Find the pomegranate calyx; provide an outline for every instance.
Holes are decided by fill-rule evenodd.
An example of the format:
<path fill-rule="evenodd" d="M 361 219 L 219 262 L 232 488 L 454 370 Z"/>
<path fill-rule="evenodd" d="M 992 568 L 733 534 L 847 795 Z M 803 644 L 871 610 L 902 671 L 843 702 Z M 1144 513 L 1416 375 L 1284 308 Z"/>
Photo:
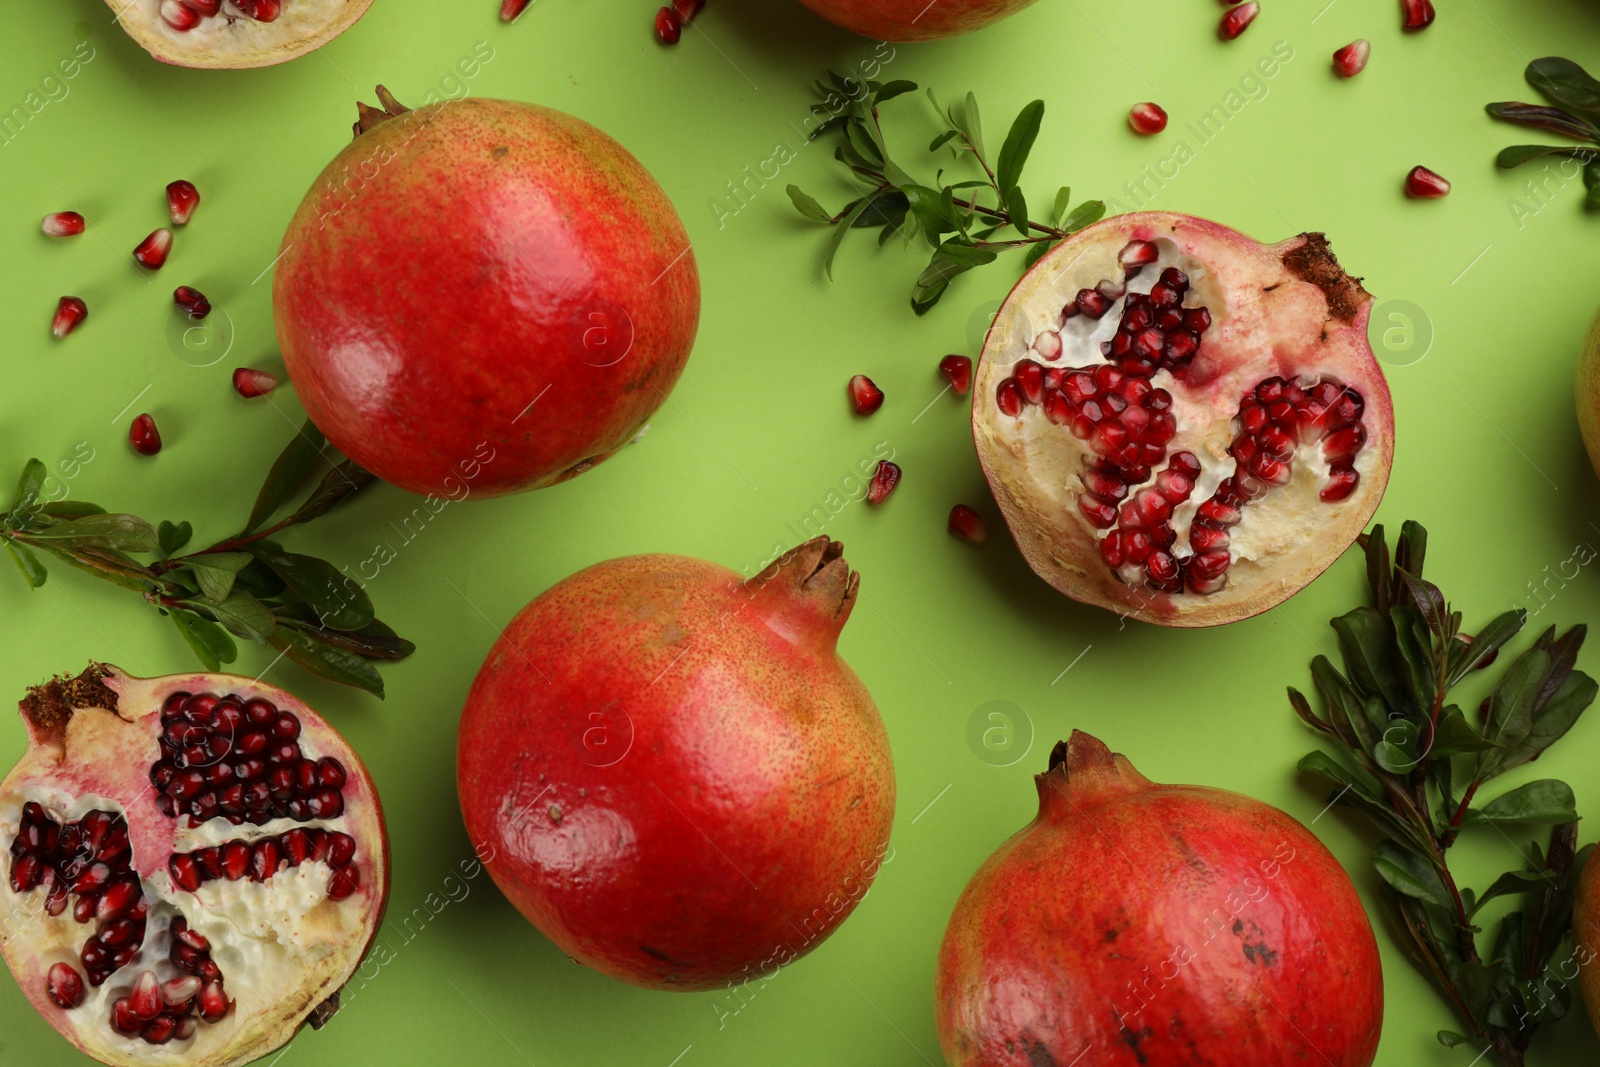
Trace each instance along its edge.
<path fill-rule="evenodd" d="M 1342 322 L 1351 323 L 1372 298 L 1361 284 L 1362 278 L 1351 276 L 1341 268 L 1324 234 L 1320 232 L 1302 233 L 1302 244 L 1283 255 L 1284 266 L 1298 277 L 1323 291 L 1331 314 Z"/>
<path fill-rule="evenodd" d="M 102 681 L 108 672 L 105 665 L 92 662 L 77 676 L 59 675 L 29 689 L 19 706 L 32 740 L 36 743 L 60 744 L 76 708 L 99 707 L 115 710 L 117 706 L 117 694 Z"/>
<path fill-rule="evenodd" d="M 1132 792 L 1148 788 L 1153 784 L 1135 769 L 1124 755 L 1112 752 L 1104 742 L 1082 731 L 1074 730 L 1067 741 L 1058 741 L 1051 750 L 1047 772 L 1035 776 L 1040 796 L 1041 815 L 1070 815 L 1079 808 L 1076 799 L 1103 794 Z"/>
<path fill-rule="evenodd" d="M 357 138 L 384 122 L 408 113 L 411 109 L 401 105 L 385 86 L 380 84 L 374 88 L 383 110 L 372 107 L 361 101 L 357 101 L 358 119 L 354 126 L 354 133 Z"/>
<path fill-rule="evenodd" d="M 850 614 L 857 596 L 859 577 L 844 560 L 842 542 L 819 536 L 798 546 L 781 556 L 760 574 L 744 583 L 746 591 L 771 628 L 792 640 L 820 639 L 832 646 Z"/>

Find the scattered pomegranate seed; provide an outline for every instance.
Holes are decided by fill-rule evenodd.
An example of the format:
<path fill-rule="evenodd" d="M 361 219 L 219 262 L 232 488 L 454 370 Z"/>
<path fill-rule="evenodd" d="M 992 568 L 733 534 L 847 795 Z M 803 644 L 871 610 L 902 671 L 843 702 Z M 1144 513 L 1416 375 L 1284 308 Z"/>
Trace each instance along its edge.
<path fill-rule="evenodd" d="M 951 510 L 948 520 L 948 528 L 951 533 L 972 544 L 983 544 L 987 537 L 987 528 L 982 518 L 975 509 L 963 504 L 957 504 Z"/>
<path fill-rule="evenodd" d="M 688 24 L 698 15 L 705 5 L 705 0 L 673 0 L 672 7 L 681 24 Z"/>
<path fill-rule="evenodd" d="M 167 260 L 171 249 L 173 237 L 171 230 L 163 228 L 153 232 L 136 247 L 133 254 L 139 265 L 151 270 L 160 269 Z"/>
<path fill-rule="evenodd" d="M 197 12 L 178 0 L 162 0 L 159 9 L 160 18 L 170 27 L 180 32 L 190 31 L 199 25 L 201 18 Z"/>
<path fill-rule="evenodd" d="M 1449 194 L 1451 186 L 1450 182 L 1438 174 L 1422 166 L 1416 166 L 1408 174 L 1405 184 L 1406 193 L 1413 198 L 1439 198 Z"/>
<path fill-rule="evenodd" d="M 1347 78 L 1353 77 L 1365 68 L 1369 60 L 1371 48 L 1370 43 L 1364 39 L 1359 39 L 1333 52 L 1333 63 L 1335 71 L 1340 77 Z"/>
<path fill-rule="evenodd" d="M 1219 25 L 1219 35 L 1226 40 L 1234 40 L 1240 36 L 1259 14 L 1259 3 L 1255 0 L 1251 1 L 1230 9 L 1223 17 Z"/>
<path fill-rule="evenodd" d="M 1160 133 L 1168 126 L 1168 116 L 1164 109 L 1152 102 L 1143 102 L 1135 105 L 1129 112 L 1129 122 L 1134 131 L 1142 135 L 1148 136 Z"/>
<path fill-rule="evenodd" d="M 502 0 L 500 17 L 504 21 L 514 21 L 529 5 L 532 0 Z"/>
<path fill-rule="evenodd" d="M 659 42 L 666 45 L 674 45 L 681 39 L 681 23 L 674 9 L 669 7 L 661 7 L 657 13 L 654 24 L 654 32 Z"/>
<path fill-rule="evenodd" d="M 888 499 L 898 485 L 902 475 L 902 469 L 896 464 L 887 460 L 881 460 L 871 480 L 866 498 L 868 504 L 877 505 Z"/>
<path fill-rule="evenodd" d="M 47 974 L 47 990 L 52 1000 L 61 1008 L 69 1010 L 76 1008 L 82 1004 L 85 990 L 82 976 L 70 964 L 59 962 L 51 966 Z"/>
<path fill-rule="evenodd" d="M 78 327 L 87 318 L 88 310 L 84 300 L 73 296 L 62 296 L 59 301 L 52 323 L 51 332 L 58 339 L 64 338 Z"/>
<path fill-rule="evenodd" d="M 129 439 L 134 449 L 142 455 L 153 456 L 161 450 L 162 442 L 153 417 L 147 413 L 142 413 L 135 418 L 130 426 Z"/>
<path fill-rule="evenodd" d="M 857 374 L 849 380 L 848 390 L 853 408 L 858 415 L 866 416 L 875 413 L 884 403 L 884 394 L 869 377 Z"/>
<path fill-rule="evenodd" d="M 176 305 L 187 313 L 190 318 L 198 320 L 206 318 L 210 313 L 212 308 L 207 298 L 197 289 L 187 286 L 178 286 L 174 292 L 174 301 Z"/>
<path fill-rule="evenodd" d="M 269 372 L 250 368 L 240 367 L 233 372 L 233 387 L 240 396 L 247 398 L 260 397 L 273 391 L 279 383 L 278 378 Z"/>
<path fill-rule="evenodd" d="M 939 371 L 958 395 L 966 395 L 971 388 L 972 361 L 964 355 L 951 354 L 944 357 L 939 364 Z"/>
<path fill-rule="evenodd" d="M 1418 31 L 1426 28 L 1434 22 L 1436 15 L 1431 0 L 1401 0 L 1401 4 L 1403 16 L 1403 28 L 1408 31 Z"/>
<path fill-rule="evenodd" d="M 200 201 L 198 190 L 192 182 L 185 180 L 177 180 L 168 184 L 166 191 L 172 221 L 178 225 L 185 225 L 190 221 Z"/>
<path fill-rule="evenodd" d="M 64 211 L 45 215 L 40 226 L 44 234 L 55 237 L 77 236 L 85 231 L 85 218 L 75 211 Z"/>

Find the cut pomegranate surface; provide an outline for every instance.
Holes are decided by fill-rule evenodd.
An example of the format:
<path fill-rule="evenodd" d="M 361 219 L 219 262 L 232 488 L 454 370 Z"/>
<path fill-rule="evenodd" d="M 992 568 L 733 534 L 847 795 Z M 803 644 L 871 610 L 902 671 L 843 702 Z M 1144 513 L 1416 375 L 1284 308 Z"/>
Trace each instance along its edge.
<path fill-rule="evenodd" d="M 31 689 L 20 705 L 30 741 L 28 752 L 0 784 L 0 836 L 9 852 L 0 901 L 11 921 L 0 926 L 0 950 L 34 1008 L 76 1047 L 108 1064 L 200 1063 L 222 1067 L 254 1060 L 287 1042 L 317 1008 L 319 1021 L 337 1007 L 337 993 L 359 964 L 381 920 L 388 889 L 388 854 L 381 809 L 371 780 L 351 749 L 321 717 L 284 691 L 229 674 L 137 679 L 100 664 L 74 678 L 60 678 Z"/>
<path fill-rule="evenodd" d="M 322 46 L 348 28 L 364 14 L 372 0 L 106 0 L 117 14 L 117 22 L 137 43 L 159 61 L 182 66 L 206 68 L 251 68 L 281 63 Z"/>
<path fill-rule="evenodd" d="M 1389 392 L 1366 339 L 1371 297 L 1340 267 L 1319 233 L 1267 247 L 1215 223 L 1170 213 L 1133 213 L 1108 220 L 1076 234 L 1040 261 L 1018 284 L 996 316 L 977 370 L 972 428 L 984 471 L 1022 553 L 1037 573 L 1072 598 L 1155 623 L 1184 626 L 1214 625 L 1253 615 L 1280 603 L 1322 572 L 1368 524 L 1386 485 L 1392 459 L 1393 415 Z"/>

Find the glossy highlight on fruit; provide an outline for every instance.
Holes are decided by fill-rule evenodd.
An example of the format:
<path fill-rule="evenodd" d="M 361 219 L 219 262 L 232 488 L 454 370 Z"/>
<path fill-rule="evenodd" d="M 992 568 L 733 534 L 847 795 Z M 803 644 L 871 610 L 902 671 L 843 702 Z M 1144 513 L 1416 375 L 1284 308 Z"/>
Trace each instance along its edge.
<path fill-rule="evenodd" d="M 183 67 L 227 69 L 262 67 L 281 63 L 321 47 L 349 28 L 364 14 L 373 0 L 106 0 L 116 15 L 116 22 L 137 44 L 159 61 Z"/>
<path fill-rule="evenodd" d="M 977 30 L 1028 7 L 1035 0 L 939 0 L 935 4 L 924 0 L 800 0 L 810 9 L 836 25 L 881 42 L 913 42 L 949 37 Z"/>
<path fill-rule="evenodd" d="M 1094 1063 L 1132 1067 L 1284 1067 L 1289 1064 L 1371 1067 L 1384 1018 L 1382 969 L 1372 928 L 1350 878 L 1316 837 L 1288 814 L 1248 797 L 1210 787 L 1154 784 L 1095 738 L 1078 732 L 1055 748 L 1047 772 L 1037 776 L 1039 815 L 987 859 L 959 896 L 937 960 L 935 1011 L 940 1044 L 950 1067 L 1022 1067 Z"/>
<path fill-rule="evenodd" d="M 588 470 L 637 436 L 674 387 L 692 348 L 699 315 L 699 277 L 683 224 L 659 185 L 622 146 L 589 124 L 546 107 L 474 97 L 407 110 L 380 88 L 385 111 L 362 106 L 357 138 L 324 169 L 289 224 L 274 281 L 274 315 L 286 369 L 310 418 L 335 446 L 374 475 L 408 490 L 459 499 L 465 493 L 490 496 L 547 486 Z"/>
<path fill-rule="evenodd" d="M 751 580 L 709 562 L 669 555 L 636 556 L 599 563 L 554 585 L 519 613 L 490 652 L 469 693 L 458 736 L 458 786 L 467 832 L 497 885 L 536 927 L 575 960 L 622 981 L 659 990 L 697 990 L 749 982 L 814 949 L 852 912 L 892 853 L 889 842 L 896 790 L 887 734 L 866 687 L 837 654 L 836 641 L 856 600 L 858 582 L 838 543 L 821 537 L 799 546 Z"/>
<path fill-rule="evenodd" d="M 253 1061 L 284 1044 L 308 1021 L 318 1027 L 338 1009 L 338 991 L 355 971 L 379 925 L 388 893 L 389 861 L 381 808 L 369 775 L 346 743 L 321 717 L 287 692 L 232 674 L 194 674 L 140 680 L 108 665 L 94 664 L 76 677 L 63 676 L 31 689 L 21 704 L 29 749 L 0 784 L 0 830 L 6 877 L 0 883 L 0 950 L 30 1004 L 70 1043 L 112 1067 L 189 1063 L 225 1067 Z"/>
<path fill-rule="evenodd" d="M 1039 261 L 1005 300 L 987 337 L 974 384 L 973 432 L 981 464 L 1018 546 L 1036 573 L 1072 598 L 1165 626 L 1209 626 L 1255 615 L 1283 601 L 1326 569 L 1368 524 L 1387 483 L 1393 448 L 1393 408 L 1366 336 L 1372 298 L 1340 268 L 1322 234 L 1306 234 L 1271 247 L 1190 215 L 1151 212 L 1120 215 L 1079 232 Z"/>

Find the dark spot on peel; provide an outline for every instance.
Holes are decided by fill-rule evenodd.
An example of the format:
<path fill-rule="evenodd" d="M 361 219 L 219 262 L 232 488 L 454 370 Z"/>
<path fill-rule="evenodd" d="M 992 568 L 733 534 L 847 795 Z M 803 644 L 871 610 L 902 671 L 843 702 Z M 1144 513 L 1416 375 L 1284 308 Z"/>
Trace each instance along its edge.
<path fill-rule="evenodd" d="M 1035 1042 L 1028 1049 L 1028 1057 L 1029 1067 L 1057 1067 L 1057 1062 L 1043 1043 Z"/>
<path fill-rule="evenodd" d="M 510 147 L 503 145 L 492 148 L 492 155 L 496 158 L 502 158 L 507 155 Z"/>

